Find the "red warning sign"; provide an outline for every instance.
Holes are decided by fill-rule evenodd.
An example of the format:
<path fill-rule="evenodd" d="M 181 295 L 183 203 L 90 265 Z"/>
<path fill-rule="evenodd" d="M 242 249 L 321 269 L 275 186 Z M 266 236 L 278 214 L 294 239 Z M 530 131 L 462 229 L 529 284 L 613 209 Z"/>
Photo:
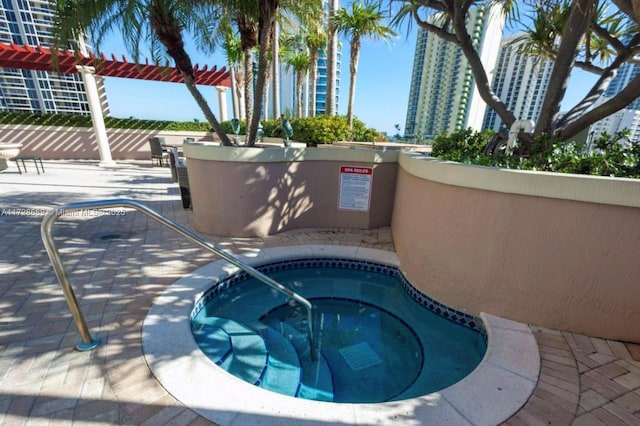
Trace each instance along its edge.
<path fill-rule="evenodd" d="M 352 166 L 345 165 L 340 167 L 339 194 L 339 199 L 338 208 L 342 210 L 369 211 L 373 169 L 372 167 Z"/>

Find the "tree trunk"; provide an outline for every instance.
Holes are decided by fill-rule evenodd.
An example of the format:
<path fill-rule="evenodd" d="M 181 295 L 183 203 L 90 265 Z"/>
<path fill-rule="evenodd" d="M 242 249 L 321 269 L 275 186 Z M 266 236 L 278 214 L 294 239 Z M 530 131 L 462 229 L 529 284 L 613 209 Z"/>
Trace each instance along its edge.
<path fill-rule="evenodd" d="M 191 59 L 184 47 L 180 26 L 173 16 L 167 14 L 163 9 L 151 5 L 150 10 L 150 23 L 159 40 L 166 49 L 169 56 L 174 60 L 176 67 L 182 74 L 185 84 L 201 109 L 207 120 L 219 137 L 223 145 L 231 145 L 231 142 L 221 127 L 217 119 L 211 110 L 208 104 L 194 83 L 195 77 Z"/>
<path fill-rule="evenodd" d="M 597 0 L 577 0 L 572 3 L 569 17 L 563 32 L 558 52 L 550 77 L 549 83 L 535 130 L 534 135 L 538 136 L 544 133 L 552 134 L 554 124 L 567 88 L 569 78 L 583 37 L 591 23 L 596 10 Z"/>
<path fill-rule="evenodd" d="M 254 103 L 254 86 L 253 82 L 254 78 L 253 71 L 253 53 L 251 48 L 244 53 L 245 61 L 245 81 L 244 94 L 247 136 L 247 143 L 249 143 L 248 130 L 250 128 L 253 117 Z"/>
<path fill-rule="evenodd" d="M 338 40 L 337 31 L 334 25 L 330 23 L 327 36 L 328 40 L 327 59 L 327 80 L 325 102 L 325 114 L 333 117 L 336 113 L 335 98 L 336 100 L 337 72 L 337 58 Z M 329 16 L 332 17 L 339 8 L 339 0 L 329 0 Z"/>
<path fill-rule="evenodd" d="M 279 44 L 279 26 L 277 22 L 274 23 L 273 45 L 272 74 L 273 78 L 272 87 L 273 119 L 278 119 L 280 115 L 280 75 Z"/>
<path fill-rule="evenodd" d="M 238 119 L 246 121 L 246 108 L 244 96 L 245 78 L 245 73 L 241 69 L 239 65 L 236 71 L 236 94 L 238 101 L 238 113 L 239 111 Z"/>
<path fill-rule="evenodd" d="M 355 36 L 352 41 L 351 45 L 350 60 L 350 81 L 349 94 L 347 114 L 347 119 L 350 130 L 353 130 L 353 112 L 355 96 L 356 79 L 358 62 L 359 61 L 360 41 L 359 37 Z"/>
<path fill-rule="evenodd" d="M 296 117 L 298 118 L 302 118 L 302 71 L 296 71 Z"/>
<path fill-rule="evenodd" d="M 262 118 L 266 120 L 268 119 L 269 109 L 269 88 L 271 81 L 271 64 L 268 64 L 266 70 L 265 83 L 263 99 L 262 114 Z"/>
<path fill-rule="evenodd" d="M 610 66 L 605 69 L 596 83 L 583 99 L 579 102 L 556 123 L 556 128 L 560 129 L 570 122 L 575 120 L 584 114 L 601 96 L 606 90 L 610 83 L 615 77 L 619 68 L 625 63 L 626 56 L 617 56 Z"/>
<path fill-rule="evenodd" d="M 309 74 L 307 69 L 304 73 L 304 94 L 303 113 L 302 111 L 303 117 L 308 117 L 309 115 L 309 90 L 310 92 L 309 86 L 310 82 L 309 81 Z"/>
<path fill-rule="evenodd" d="M 235 118 L 239 118 L 239 102 L 237 90 L 238 90 L 236 78 L 235 77 L 236 73 L 235 68 L 235 64 L 234 66 L 230 66 L 229 73 L 230 74 L 231 88 L 232 101 L 233 117 Z"/>
<path fill-rule="evenodd" d="M 317 86 L 318 62 L 319 58 L 319 54 L 317 49 L 315 49 L 310 52 L 311 60 L 311 71 L 310 75 L 311 85 L 311 95 L 310 116 L 315 118 L 316 114 L 316 108 Z"/>
<path fill-rule="evenodd" d="M 453 25 L 457 40 L 454 43 L 460 47 L 468 62 L 473 72 L 476 87 L 481 97 L 489 107 L 493 109 L 501 119 L 507 128 L 510 128 L 516 118 L 508 108 L 493 91 L 480 57 L 474 46 L 466 28 L 466 12 L 457 10 L 453 18 Z M 433 33 L 447 41 L 453 42 L 450 38 L 443 37 L 440 33 Z"/>
<path fill-rule="evenodd" d="M 275 17 L 275 12 L 279 5 L 279 0 L 261 0 L 260 5 L 260 13 L 258 35 L 260 50 L 258 62 L 258 73 L 255 91 L 254 106 L 250 129 L 248 133 L 248 138 L 247 145 L 254 146 L 256 142 L 257 132 L 260 122 L 261 108 L 265 91 L 266 70 L 269 64 L 268 54 Z"/>
<path fill-rule="evenodd" d="M 192 75 L 182 72 L 185 84 L 204 113 L 205 117 L 216 133 L 224 146 L 231 146 L 233 145 L 210 108 L 208 104 L 195 84 Z"/>
<path fill-rule="evenodd" d="M 264 99 L 262 109 L 262 117 L 265 121 L 269 119 L 269 96 L 270 80 L 268 77 L 265 82 L 264 96 L 263 97 Z"/>
<path fill-rule="evenodd" d="M 592 124 L 616 112 L 621 110 L 636 99 L 640 97 L 640 73 L 629 82 L 627 86 L 612 98 L 586 113 L 574 121 L 567 124 L 562 128 L 557 130 L 556 135 L 562 140 L 568 140 Z"/>
<path fill-rule="evenodd" d="M 611 0 L 620 10 L 626 14 L 640 26 L 640 0 Z"/>

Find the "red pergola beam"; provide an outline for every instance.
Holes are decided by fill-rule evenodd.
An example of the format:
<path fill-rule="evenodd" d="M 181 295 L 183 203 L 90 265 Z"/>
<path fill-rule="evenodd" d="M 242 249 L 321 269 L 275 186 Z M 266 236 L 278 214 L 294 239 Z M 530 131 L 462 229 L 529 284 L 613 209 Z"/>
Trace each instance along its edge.
<path fill-rule="evenodd" d="M 77 65 L 94 67 L 97 75 L 125 78 L 169 82 L 184 82 L 181 74 L 176 68 L 169 68 L 157 65 L 150 65 L 147 60 L 145 64 L 139 64 L 128 62 L 124 54 L 120 62 L 113 54 L 109 60 L 103 53 L 99 58 L 92 53 L 85 55 L 76 55 L 68 50 L 56 52 L 58 67 L 54 70 L 51 51 L 41 46 L 31 47 L 33 46 L 0 43 L 0 67 L 46 71 L 53 71 L 63 73 L 79 73 Z M 230 86 L 230 75 L 224 66 L 220 71 L 215 66 L 209 70 L 206 64 L 201 70 L 196 63 L 194 69 L 195 83 L 199 85 L 212 86 Z"/>

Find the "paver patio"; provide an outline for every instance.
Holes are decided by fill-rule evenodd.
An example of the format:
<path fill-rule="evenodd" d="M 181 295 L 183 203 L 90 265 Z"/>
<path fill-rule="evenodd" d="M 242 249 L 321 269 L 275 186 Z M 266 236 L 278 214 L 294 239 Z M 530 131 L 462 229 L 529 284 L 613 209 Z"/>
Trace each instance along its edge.
<path fill-rule="evenodd" d="M 133 198 L 189 228 L 193 227 L 191 211 L 182 209 L 177 185 L 172 183 L 168 168 L 150 167 L 149 162 L 120 162 L 117 167 L 104 169 L 89 161 L 45 161 L 45 174 L 37 175 L 34 170 L 20 176 L 14 165 L 0 174 L 0 366 L 0 424 L 160 424 L 193 425 L 210 423 L 169 395 L 149 372 L 142 354 L 141 339 L 142 322 L 155 297 L 181 276 L 217 258 L 137 212 L 119 210 L 107 216 L 87 212 L 59 218 L 53 233 L 92 334 L 103 341 L 93 352 L 78 352 L 74 350 L 78 335 L 40 238 L 41 216 L 51 208 L 69 202 L 113 198 Z M 531 326 L 540 348 L 541 370 L 537 388 L 525 406 L 506 423 L 513 425 L 640 425 L 640 346 Z M 224 238 L 206 236 L 209 240 L 236 254 L 262 247 L 304 244 L 342 244 L 393 250 L 390 228 L 367 231 L 334 229 L 299 230 L 265 238 Z"/>

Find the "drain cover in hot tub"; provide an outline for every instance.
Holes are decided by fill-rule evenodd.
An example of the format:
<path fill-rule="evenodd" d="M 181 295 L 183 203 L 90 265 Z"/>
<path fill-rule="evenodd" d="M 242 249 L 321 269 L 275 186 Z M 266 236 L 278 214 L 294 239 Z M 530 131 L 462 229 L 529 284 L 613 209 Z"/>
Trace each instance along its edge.
<path fill-rule="evenodd" d="M 367 342 L 363 342 L 339 349 L 339 351 L 349 366 L 354 371 L 359 371 L 382 363 L 382 361 L 369 345 Z"/>

